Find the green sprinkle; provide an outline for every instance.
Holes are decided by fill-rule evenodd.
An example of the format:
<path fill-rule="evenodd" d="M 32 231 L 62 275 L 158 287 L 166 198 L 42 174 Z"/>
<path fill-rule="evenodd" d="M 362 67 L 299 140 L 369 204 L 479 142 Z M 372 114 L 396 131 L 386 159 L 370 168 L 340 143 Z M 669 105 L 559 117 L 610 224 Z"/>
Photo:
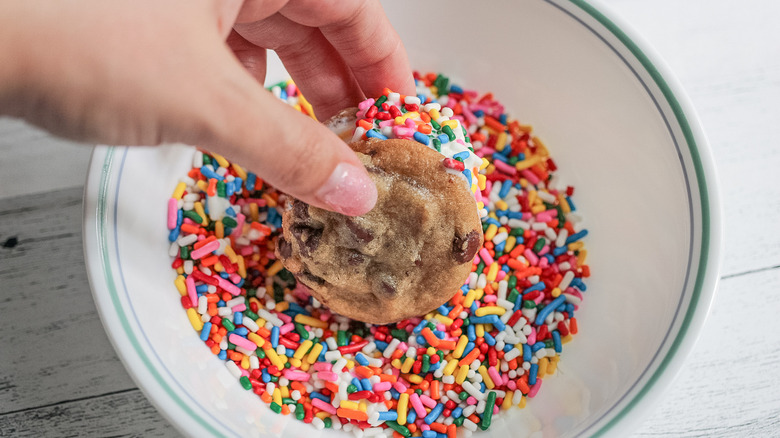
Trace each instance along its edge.
<path fill-rule="evenodd" d="M 442 130 L 448 137 L 450 141 L 455 141 L 456 139 L 456 137 L 454 133 L 450 127 L 448 126 L 444 126 L 442 129 Z"/>
<path fill-rule="evenodd" d="M 256 351 L 257 356 L 259 359 L 263 359 L 266 358 L 266 355 L 264 350 L 260 348 L 259 347 Z"/>
<path fill-rule="evenodd" d="M 423 393 L 422 389 L 418 388 L 413 391 L 419 395 L 422 395 Z"/>
<path fill-rule="evenodd" d="M 537 305 L 534 301 L 530 300 L 524 300 L 523 303 L 523 307 L 527 309 L 533 309 L 537 307 Z"/>
<path fill-rule="evenodd" d="M 227 318 L 224 318 L 223 316 L 222 323 L 223 327 L 227 330 L 230 331 L 234 331 L 236 327 L 235 326 L 232 321 Z"/>
<path fill-rule="evenodd" d="M 287 397 L 283 398 L 282 399 L 283 404 L 288 405 L 292 405 L 296 404 L 296 401 L 291 398 Z"/>
<path fill-rule="evenodd" d="M 476 272 L 481 274 L 485 267 L 485 263 L 482 261 L 478 264 Z"/>
<path fill-rule="evenodd" d="M 274 282 L 273 287 L 273 297 L 275 302 L 280 302 L 284 300 L 284 290 L 282 286 Z"/>
<path fill-rule="evenodd" d="M 252 388 L 251 382 L 247 376 L 243 376 L 239 378 L 240 383 L 245 390 L 251 390 Z"/>
<path fill-rule="evenodd" d="M 430 368 L 430 356 L 426 354 L 425 353 L 422 357 L 422 361 L 421 372 L 424 373 L 428 373 L 428 372 Z"/>
<path fill-rule="evenodd" d="M 218 181 L 217 184 L 217 195 L 220 197 L 225 198 L 226 196 L 226 191 L 225 182 L 223 181 Z"/>
<path fill-rule="evenodd" d="M 458 396 L 459 400 L 464 401 L 462 400 L 466 400 L 469 396 L 469 395 L 466 391 L 462 391 Z"/>
<path fill-rule="evenodd" d="M 278 376 L 270 375 L 270 381 L 273 382 L 278 382 L 279 377 Z"/>
<path fill-rule="evenodd" d="M 514 166 L 518 161 L 518 157 L 516 156 L 511 156 L 510 158 L 509 156 L 508 163 L 512 166 Z"/>
<path fill-rule="evenodd" d="M 252 319 L 252 320 L 256 320 L 259 319 L 259 315 L 248 309 L 244 311 L 244 317 L 248 317 Z M 254 291 L 256 290 L 254 289 L 250 289 Z"/>
<path fill-rule="evenodd" d="M 276 403 L 277 402 L 272 402 L 270 405 L 271 410 L 278 414 L 279 413 L 281 413 L 281 406 Z"/>
<path fill-rule="evenodd" d="M 400 329 L 395 329 L 391 330 L 391 335 L 395 338 L 403 339 L 407 339 L 409 335 L 409 334 L 406 330 Z"/>
<path fill-rule="evenodd" d="M 346 334 L 343 330 L 339 330 L 337 333 L 337 345 L 340 346 L 345 346 L 347 345 L 347 341 Z"/>
<path fill-rule="evenodd" d="M 301 339 L 305 340 L 309 338 L 309 333 L 305 329 L 304 325 L 300 324 L 301 323 L 294 322 L 295 329 L 301 338 Z"/>
<path fill-rule="evenodd" d="M 493 409 L 495 405 L 496 397 L 496 391 L 489 391 L 486 402 L 486 406 L 483 415 L 482 420 L 480 423 L 480 428 L 483 430 L 487 430 L 490 426 L 492 421 Z"/>
<path fill-rule="evenodd" d="M 188 260 L 190 257 L 190 251 L 188 247 L 184 246 L 182 246 L 180 252 L 180 256 L 182 259 L 183 260 Z"/>
<path fill-rule="evenodd" d="M 437 151 L 437 152 L 441 152 L 441 141 L 437 138 L 434 137 L 432 140 L 434 147 Z"/>
<path fill-rule="evenodd" d="M 521 236 L 523 236 L 524 232 L 525 231 L 521 228 L 515 228 L 511 230 L 509 234 L 516 237 Z"/>
<path fill-rule="evenodd" d="M 251 289 L 247 289 L 247 298 L 256 297 L 257 293 L 257 289 L 255 288 L 249 288 Z M 245 315 L 247 315 L 248 309 L 246 312 L 245 310 Z M 257 319 L 256 316 L 255 318 L 251 318 L 253 319 Z"/>
<path fill-rule="evenodd" d="M 516 286 L 517 282 L 517 277 L 514 275 L 510 275 L 508 281 L 507 285 L 509 289 L 513 288 Z"/>
<path fill-rule="evenodd" d="M 222 221 L 223 225 L 230 228 L 235 228 L 238 224 L 236 220 L 229 216 L 223 216 Z"/>
<path fill-rule="evenodd" d="M 303 420 L 305 416 L 304 406 L 300 403 L 297 403 L 296 406 L 295 412 L 295 416 L 297 420 Z"/>
<path fill-rule="evenodd" d="M 457 427 L 461 427 L 465 419 L 465 417 L 461 415 L 461 416 L 453 420 L 453 424 L 457 425 L 455 426 Z"/>
<path fill-rule="evenodd" d="M 406 426 L 400 424 L 396 422 L 398 421 L 393 421 L 387 420 L 389 421 L 385 421 L 385 424 L 395 431 L 404 436 L 405 437 L 411 437 L 412 434 Z"/>
<path fill-rule="evenodd" d="M 212 159 L 209 155 L 205 154 L 203 154 L 203 165 L 206 165 L 211 164 Z"/>
<path fill-rule="evenodd" d="M 227 347 L 228 350 L 235 350 L 236 346 L 235 344 L 228 342 Z"/>
<path fill-rule="evenodd" d="M 533 249 L 533 252 L 538 254 L 545 245 L 547 241 L 543 238 L 539 238 L 534 245 Z"/>
<path fill-rule="evenodd" d="M 387 96 L 383 95 L 376 100 L 376 101 L 374 105 L 375 106 L 380 109 L 383 102 L 387 101 Z"/>
<path fill-rule="evenodd" d="M 435 120 L 431 119 L 431 121 L 430 121 L 433 128 L 437 131 L 441 130 L 441 125 L 437 122 Z"/>
<path fill-rule="evenodd" d="M 327 417 L 323 419 L 323 421 L 325 428 L 331 428 L 332 426 L 332 419 L 329 417 Z"/>
<path fill-rule="evenodd" d="M 513 302 L 514 302 L 519 294 L 519 291 L 515 288 L 513 288 L 509 294 L 507 298 L 508 301 Z"/>
<path fill-rule="evenodd" d="M 199 214 L 192 210 L 188 210 L 183 212 L 183 217 L 188 218 L 195 222 L 199 225 L 202 221 L 202 217 Z"/>
<path fill-rule="evenodd" d="M 347 392 L 350 394 L 356 392 L 357 392 L 357 388 L 354 384 L 350 384 L 347 388 Z"/>
<path fill-rule="evenodd" d="M 294 276 L 291 272 L 286 269 L 282 268 L 277 275 L 281 280 L 285 281 L 288 285 L 292 286 L 295 284 L 295 280 Z"/>

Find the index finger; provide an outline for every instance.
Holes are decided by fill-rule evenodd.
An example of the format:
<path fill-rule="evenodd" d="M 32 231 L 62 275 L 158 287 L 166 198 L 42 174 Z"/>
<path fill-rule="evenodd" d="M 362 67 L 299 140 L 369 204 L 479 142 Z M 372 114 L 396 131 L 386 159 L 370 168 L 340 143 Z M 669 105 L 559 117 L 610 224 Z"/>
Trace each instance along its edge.
<path fill-rule="evenodd" d="M 366 96 L 379 96 L 386 87 L 403 94 L 415 94 L 414 81 L 405 48 L 399 36 L 390 23 L 378 0 L 291 0 L 279 12 L 291 20 L 307 26 L 320 28 L 321 32 L 341 56 L 354 75 L 361 89 Z"/>

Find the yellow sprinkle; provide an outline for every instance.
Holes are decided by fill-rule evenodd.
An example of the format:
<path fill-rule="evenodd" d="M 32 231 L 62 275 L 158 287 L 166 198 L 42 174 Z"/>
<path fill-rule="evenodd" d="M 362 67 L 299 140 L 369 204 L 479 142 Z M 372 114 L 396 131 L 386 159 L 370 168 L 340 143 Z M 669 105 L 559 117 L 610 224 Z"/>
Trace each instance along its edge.
<path fill-rule="evenodd" d="M 223 272 L 224 270 L 224 268 L 220 262 L 218 262 L 213 265 L 213 269 L 218 272 Z"/>
<path fill-rule="evenodd" d="M 552 297 L 557 298 L 559 295 L 560 297 L 561 292 L 560 288 L 555 287 L 551 292 Z"/>
<path fill-rule="evenodd" d="M 495 306 L 484 306 L 477 309 L 475 313 L 476 316 L 497 315 L 503 315 L 506 311 L 505 307 Z"/>
<path fill-rule="evenodd" d="M 276 312 L 283 312 L 289 309 L 289 302 L 285 301 L 281 301 L 276 304 L 275 309 Z"/>
<path fill-rule="evenodd" d="M 184 274 L 184 268 L 182 267 L 180 267 L 176 269 L 177 274 L 182 275 Z"/>
<path fill-rule="evenodd" d="M 531 207 L 531 211 L 533 214 L 537 214 L 542 212 L 546 210 L 548 208 L 542 204 L 538 204 Z"/>
<path fill-rule="evenodd" d="M 418 384 L 422 382 L 423 378 L 419 375 L 415 374 L 407 374 L 405 377 L 407 381 L 414 384 Z"/>
<path fill-rule="evenodd" d="M 540 157 L 536 155 L 533 156 L 525 159 L 526 160 L 518 161 L 515 165 L 516 169 L 520 171 L 527 169 L 537 164 L 541 161 Z"/>
<path fill-rule="evenodd" d="M 455 370 L 458 364 L 458 360 L 456 359 L 451 359 L 447 364 L 443 370 L 443 375 L 447 376 L 452 375 L 452 374 Z"/>
<path fill-rule="evenodd" d="M 409 394 L 405 393 L 401 393 L 399 397 L 398 402 L 396 409 L 398 414 L 397 423 L 404 426 L 407 422 L 407 411 L 409 398 Z"/>
<path fill-rule="evenodd" d="M 406 357 L 400 369 L 402 373 L 407 373 L 411 370 L 414 363 L 414 359 L 409 357 Z"/>
<path fill-rule="evenodd" d="M 482 162 L 480 166 L 479 170 L 483 170 L 488 167 L 489 164 L 490 166 L 490 163 L 486 158 L 482 158 Z"/>
<path fill-rule="evenodd" d="M 506 132 L 502 132 L 498 135 L 495 149 L 499 151 L 503 150 L 507 144 L 507 136 Z"/>
<path fill-rule="evenodd" d="M 436 349 L 432 347 L 428 347 L 426 351 L 426 355 L 427 353 L 430 357 L 431 356 L 436 354 Z"/>
<path fill-rule="evenodd" d="M 218 154 L 214 153 L 211 153 L 212 157 L 216 160 L 220 167 L 225 167 L 225 168 L 229 167 L 230 163 L 222 156 Z"/>
<path fill-rule="evenodd" d="M 507 203 L 505 201 L 501 200 L 500 200 L 495 203 L 496 210 L 506 210 L 509 208 Z"/>
<path fill-rule="evenodd" d="M 557 365 L 558 361 L 553 359 L 549 361 L 547 368 L 547 374 L 549 375 L 553 375 L 557 369 Z M 554 356 L 555 359 L 559 356 Z"/>
<path fill-rule="evenodd" d="M 572 251 L 576 251 L 582 249 L 584 245 L 584 243 L 580 241 L 576 241 L 578 242 L 573 242 L 568 245 L 567 248 Z"/>
<path fill-rule="evenodd" d="M 469 308 L 474 301 L 476 293 L 474 289 L 469 290 L 469 291 L 464 299 L 463 303 L 463 307 L 465 308 Z"/>
<path fill-rule="evenodd" d="M 246 274 L 246 269 L 244 257 L 242 256 L 237 256 L 238 272 L 239 276 L 243 277 L 241 278 L 246 278 L 247 272 Z"/>
<path fill-rule="evenodd" d="M 486 276 L 486 280 L 490 283 L 494 282 L 496 279 L 498 273 L 499 267 L 499 263 L 494 261 L 490 266 L 488 272 Z"/>
<path fill-rule="evenodd" d="M 271 344 L 267 343 L 263 346 L 263 350 L 273 365 L 280 369 L 284 368 L 284 363 L 281 358 L 276 352 L 270 345 Z"/>
<path fill-rule="evenodd" d="M 453 351 L 453 357 L 457 359 L 461 358 L 463 354 L 465 348 L 468 342 L 468 337 L 465 335 L 461 335 L 457 342 L 456 347 Z M 465 306 L 463 307 L 467 307 L 469 306 Z"/>
<path fill-rule="evenodd" d="M 502 404 L 500 409 L 505 410 L 509 409 L 512 405 L 512 398 L 513 398 L 511 393 L 507 393 Z"/>
<path fill-rule="evenodd" d="M 560 192 L 557 197 L 562 211 L 564 214 L 568 214 L 571 210 L 570 206 L 564 195 Z"/>
<path fill-rule="evenodd" d="M 250 217 L 252 221 L 257 222 L 259 219 L 259 212 L 258 207 L 256 203 L 250 203 L 249 205 L 250 213 Z"/>
<path fill-rule="evenodd" d="M 545 157 L 549 156 L 549 153 L 546 147 L 538 137 L 534 136 L 531 139 L 534 144 L 535 144 L 536 148 L 536 153 L 543 157 Z"/>
<path fill-rule="evenodd" d="M 528 193 L 528 203 L 532 206 L 536 204 L 539 199 L 538 199 L 536 190 L 529 190 Z"/>
<path fill-rule="evenodd" d="M 366 412 L 367 410 L 367 402 L 365 399 L 361 399 L 358 403 L 359 404 L 358 409 L 362 412 Z"/>
<path fill-rule="evenodd" d="M 232 163 L 231 166 L 238 177 L 242 179 L 245 182 L 248 176 L 246 171 L 239 165 L 235 163 Z"/>
<path fill-rule="evenodd" d="M 282 401 L 282 397 L 280 389 L 278 387 L 274 389 L 272 396 L 272 400 L 281 406 L 283 404 Z"/>
<path fill-rule="evenodd" d="M 495 385 L 488 373 L 487 368 L 483 365 L 482 365 L 477 369 L 478 373 L 482 376 L 483 380 L 483 381 L 488 389 L 492 389 L 496 386 Z"/>
<path fill-rule="evenodd" d="M 508 253 L 515 247 L 516 241 L 516 237 L 512 235 L 509 235 L 507 239 L 504 248 L 504 253 Z"/>
<path fill-rule="evenodd" d="M 351 370 L 352 369 L 355 367 L 355 362 L 352 360 L 348 360 L 346 365 L 347 369 Z"/>
<path fill-rule="evenodd" d="M 224 251 L 225 254 L 232 263 L 237 263 L 238 256 L 235 253 L 232 247 L 229 244 L 225 246 Z"/>
<path fill-rule="evenodd" d="M 201 220 L 201 225 L 204 226 L 208 225 L 209 220 L 208 216 L 205 212 L 203 205 L 200 201 L 198 201 L 193 203 L 193 210 L 201 217 L 202 221 Z"/>
<path fill-rule="evenodd" d="M 265 341 L 262 337 L 255 333 L 251 332 L 247 334 L 247 339 L 253 342 L 259 347 L 263 347 L 265 343 Z"/>
<path fill-rule="evenodd" d="M 572 340 L 573 338 L 574 337 L 570 334 L 568 334 L 560 339 L 562 344 L 566 344 Z"/>
<path fill-rule="evenodd" d="M 299 93 L 298 100 L 299 103 L 314 120 L 317 120 L 311 104 L 305 99 L 303 95 Z"/>
<path fill-rule="evenodd" d="M 206 192 L 208 188 L 208 184 L 206 181 L 202 180 L 198 180 L 196 183 L 197 188 L 200 189 L 201 192 Z"/>
<path fill-rule="evenodd" d="M 327 322 L 318 319 L 310 316 L 301 314 L 297 314 L 294 319 L 296 323 L 299 323 L 304 325 L 308 325 L 312 327 L 326 329 L 328 326 Z"/>
<path fill-rule="evenodd" d="M 217 221 L 215 224 L 215 234 L 218 239 L 220 239 L 224 238 L 224 225 L 222 221 Z"/>
<path fill-rule="evenodd" d="M 359 404 L 357 401 L 343 400 L 340 403 L 340 407 L 343 408 L 353 410 L 359 410 Z"/>
<path fill-rule="evenodd" d="M 440 113 L 437 109 L 433 108 L 431 108 L 428 113 L 433 120 L 437 120 L 441 118 L 441 114 Z"/>
<path fill-rule="evenodd" d="M 485 329 L 485 325 L 483 324 L 476 324 L 475 331 L 477 337 L 480 338 L 484 337 Z"/>
<path fill-rule="evenodd" d="M 330 415 L 329 413 L 324 411 L 321 411 L 314 414 L 314 416 L 323 420 L 328 417 L 330 417 Z"/>
<path fill-rule="evenodd" d="M 477 174 L 477 179 L 479 184 L 480 190 L 485 190 L 486 186 L 486 176 L 480 173 L 481 174 Z"/>
<path fill-rule="evenodd" d="M 201 319 L 201 317 L 194 308 L 188 308 L 187 311 L 187 315 L 190 322 L 195 331 L 201 332 L 203 326 L 203 322 Z"/>
<path fill-rule="evenodd" d="M 398 360 L 397 358 L 392 360 L 391 365 L 395 368 L 400 370 L 402 366 L 402 363 L 399 358 Z"/>
<path fill-rule="evenodd" d="M 311 364 L 312 364 L 316 361 L 323 349 L 323 348 L 322 344 L 316 343 L 318 344 L 315 344 L 310 352 L 306 358 L 306 361 Z"/>
<path fill-rule="evenodd" d="M 457 120 L 446 120 L 441 123 L 442 126 L 448 126 L 452 129 L 454 130 L 454 129 L 458 128 L 459 124 L 458 124 Z"/>
<path fill-rule="evenodd" d="M 259 327 L 263 327 L 265 326 L 267 322 L 266 320 L 262 318 L 258 318 L 258 319 L 254 321 L 257 323 Z"/>
<path fill-rule="evenodd" d="M 482 210 L 484 207 L 484 202 L 480 201 L 478 203 L 477 202 L 478 210 Z"/>
<path fill-rule="evenodd" d="M 301 367 L 302 361 L 301 359 L 291 358 L 289 358 L 288 361 L 291 365 L 292 366 L 297 367 Z"/>
<path fill-rule="evenodd" d="M 577 257 L 577 261 L 579 266 L 580 266 L 584 265 L 587 257 L 587 250 L 583 249 L 580 249 Z"/>
<path fill-rule="evenodd" d="M 433 317 L 448 326 L 451 325 L 454 321 L 448 317 L 440 314 L 437 314 Z"/>
<path fill-rule="evenodd" d="M 271 277 L 271 276 L 275 275 L 282 270 L 283 266 L 281 260 L 276 260 L 272 266 L 268 268 L 267 273 L 267 277 Z"/>
<path fill-rule="evenodd" d="M 298 359 L 302 359 L 304 356 L 309 350 L 312 347 L 313 343 L 311 340 L 304 340 L 296 350 L 293 356 L 294 358 Z"/>
<path fill-rule="evenodd" d="M 181 200 L 184 192 L 186 189 L 186 184 L 183 182 L 179 182 L 176 186 L 172 196 L 174 198 L 177 200 Z"/>
<path fill-rule="evenodd" d="M 283 387 L 279 387 L 282 397 L 289 397 L 290 391 L 288 386 L 281 386 Z"/>
<path fill-rule="evenodd" d="M 464 365 L 459 367 L 459 369 L 455 379 L 456 383 L 460 385 L 464 382 L 467 377 L 469 369 L 468 365 Z"/>
<path fill-rule="evenodd" d="M 520 401 L 517 406 L 522 409 L 523 408 L 525 408 L 526 404 L 526 397 L 524 396 L 522 396 Z"/>
<path fill-rule="evenodd" d="M 488 241 L 492 240 L 495 236 L 497 232 L 498 227 L 494 224 L 490 224 L 484 234 L 484 241 Z"/>
<path fill-rule="evenodd" d="M 250 362 L 249 357 L 250 356 L 242 355 L 242 357 L 240 365 L 242 369 L 248 370 L 250 366 Z"/>
<path fill-rule="evenodd" d="M 178 275 L 174 282 L 174 283 L 181 296 L 186 296 L 188 292 L 187 291 L 186 287 L 185 278 L 183 275 Z"/>
<path fill-rule="evenodd" d="M 299 367 L 302 371 L 308 371 L 311 366 L 312 365 L 307 362 L 303 361 Z"/>
<path fill-rule="evenodd" d="M 538 364 L 537 375 L 540 379 L 541 378 L 547 375 L 547 369 L 549 361 L 546 357 L 539 359 L 537 363 Z"/>

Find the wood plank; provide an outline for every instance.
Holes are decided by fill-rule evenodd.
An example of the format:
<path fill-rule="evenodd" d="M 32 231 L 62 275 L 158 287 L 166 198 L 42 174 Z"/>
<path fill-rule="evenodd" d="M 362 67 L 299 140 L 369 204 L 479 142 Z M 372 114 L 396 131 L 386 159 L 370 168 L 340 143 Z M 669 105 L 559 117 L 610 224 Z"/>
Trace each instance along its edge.
<path fill-rule="evenodd" d="M 136 386 L 130 379 L 109 342 L 98 316 L 89 287 L 84 264 L 81 236 L 82 188 L 73 188 L 37 195 L 5 199 L 0 206 L 0 246 L 11 237 L 19 241 L 13 248 L 0 247 L 0 283 L 2 287 L 0 298 L 0 313 L 4 322 L 0 326 L 0 400 L 0 413 L 128 389 Z"/>
<path fill-rule="evenodd" d="M 91 398 L 55 404 L 39 408 L 18 411 L 0 416 L 0 436 L 29 437 L 51 436 L 66 437 L 98 436 L 103 437 L 180 437 L 179 432 L 149 403 L 140 390 L 135 389 Z"/>
<path fill-rule="evenodd" d="M 0 149 L 4 157 L 0 161 L 0 197 L 8 197 L 33 194 L 66 187 L 84 186 L 91 150 L 90 146 L 58 138 L 16 119 L 0 117 Z"/>
<path fill-rule="evenodd" d="M 701 336 L 680 373 L 634 436 L 641 437 L 668 436 L 684 437 L 749 436 L 776 436 L 780 430 L 780 392 L 777 387 L 780 377 L 780 318 L 776 317 L 780 305 L 780 267 L 722 280 L 709 317 Z"/>

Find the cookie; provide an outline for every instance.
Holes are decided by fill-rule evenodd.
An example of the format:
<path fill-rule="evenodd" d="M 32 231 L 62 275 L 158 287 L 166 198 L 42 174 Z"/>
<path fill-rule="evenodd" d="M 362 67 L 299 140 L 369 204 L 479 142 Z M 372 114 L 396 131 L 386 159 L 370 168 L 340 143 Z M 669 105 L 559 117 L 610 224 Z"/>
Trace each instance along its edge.
<path fill-rule="evenodd" d="M 450 299 L 463 284 L 471 270 L 472 261 L 483 242 L 481 222 L 472 192 L 463 176 L 442 165 L 442 154 L 415 141 L 403 139 L 367 139 L 350 143 L 377 186 L 378 198 L 375 208 L 363 216 L 351 217 L 328 211 L 294 200 L 288 204 L 283 216 L 283 234 L 278 240 L 276 252 L 286 268 L 301 282 L 310 288 L 313 296 L 335 312 L 365 322 L 383 324 L 425 314 Z"/>

